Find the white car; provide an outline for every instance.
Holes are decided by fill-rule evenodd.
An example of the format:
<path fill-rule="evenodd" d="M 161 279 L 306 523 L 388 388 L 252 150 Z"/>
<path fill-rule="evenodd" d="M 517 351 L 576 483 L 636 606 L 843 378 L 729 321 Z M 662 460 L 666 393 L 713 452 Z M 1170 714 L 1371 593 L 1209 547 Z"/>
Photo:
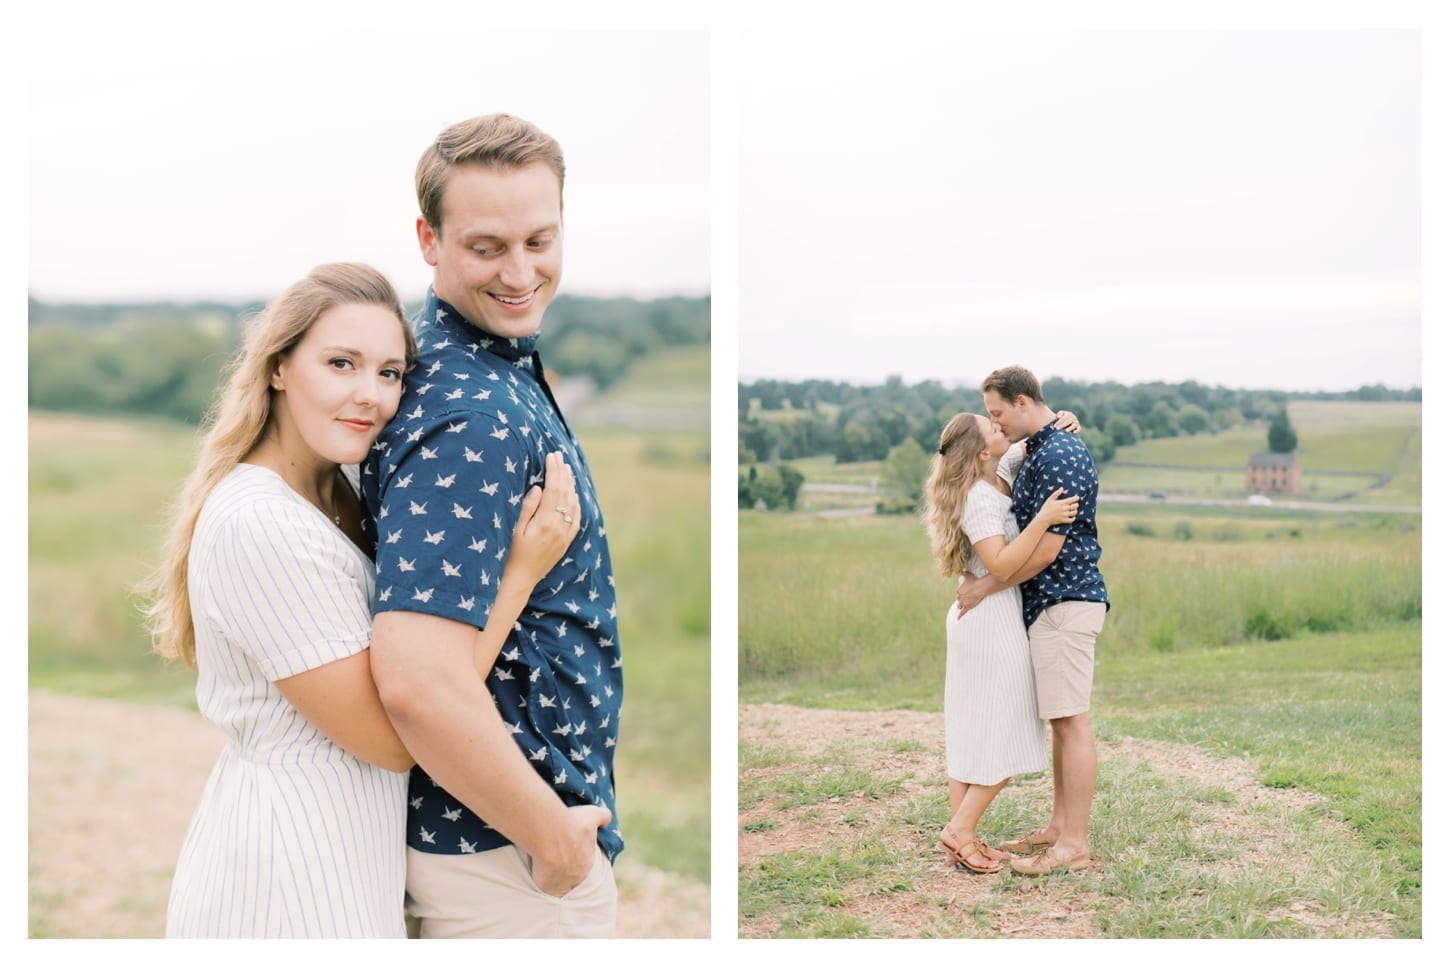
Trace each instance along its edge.
<path fill-rule="evenodd" d="M 1248 496 L 1247 501 L 1250 505 L 1257 506 L 1269 506 L 1273 503 L 1270 498 L 1262 494 L 1253 494 Z"/>

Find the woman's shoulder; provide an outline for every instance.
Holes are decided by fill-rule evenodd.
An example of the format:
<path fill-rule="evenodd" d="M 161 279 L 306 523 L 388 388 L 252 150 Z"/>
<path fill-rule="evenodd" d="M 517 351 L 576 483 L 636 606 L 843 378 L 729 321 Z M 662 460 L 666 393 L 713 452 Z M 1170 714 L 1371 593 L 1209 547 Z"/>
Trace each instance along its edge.
<path fill-rule="evenodd" d="M 197 527 L 198 532 L 222 529 L 240 534 L 275 531 L 279 527 L 292 534 L 325 524 L 320 515 L 307 513 L 299 497 L 277 473 L 265 467 L 249 464 L 239 464 L 216 484 L 204 503 Z"/>
<path fill-rule="evenodd" d="M 1010 503 L 1010 498 L 999 490 L 990 480 L 980 479 L 974 483 L 968 492 L 968 500 L 999 502 L 1005 501 Z"/>

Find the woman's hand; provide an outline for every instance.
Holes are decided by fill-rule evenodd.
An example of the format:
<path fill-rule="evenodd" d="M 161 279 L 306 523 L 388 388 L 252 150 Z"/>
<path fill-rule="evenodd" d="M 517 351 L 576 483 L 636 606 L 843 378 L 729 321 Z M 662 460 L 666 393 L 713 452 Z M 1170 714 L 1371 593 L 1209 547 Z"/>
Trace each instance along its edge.
<path fill-rule="evenodd" d="M 548 453 L 546 459 L 544 488 L 532 487 L 524 497 L 501 581 L 518 582 L 531 589 L 542 580 L 562 557 L 580 530 L 581 513 L 574 475 L 560 452 Z"/>
<path fill-rule="evenodd" d="M 1056 428 L 1075 434 L 1080 434 L 1081 430 L 1081 426 L 1079 421 L 1075 414 L 1067 410 L 1062 410 L 1058 412 L 1058 417 L 1054 424 Z"/>
<path fill-rule="evenodd" d="M 1037 516 L 1042 519 L 1049 526 L 1072 523 L 1076 518 L 1079 499 L 1078 494 L 1062 498 L 1063 489 L 1059 487 L 1053 493 L 1044 503 Z"/>

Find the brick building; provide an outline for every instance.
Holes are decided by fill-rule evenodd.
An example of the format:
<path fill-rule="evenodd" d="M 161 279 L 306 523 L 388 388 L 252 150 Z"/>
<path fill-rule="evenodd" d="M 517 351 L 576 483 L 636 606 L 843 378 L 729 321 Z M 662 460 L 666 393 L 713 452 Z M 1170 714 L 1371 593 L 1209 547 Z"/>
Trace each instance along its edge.
<path fill-rule="evenodd" d="M 1246 490 L 1250 493 L 1282 493 L 1295 494 L 1301 491 L 1301 469 L 1298 452 L 1288 453 L 1261 452 L 1250 456 L 1246 470 Z"/>

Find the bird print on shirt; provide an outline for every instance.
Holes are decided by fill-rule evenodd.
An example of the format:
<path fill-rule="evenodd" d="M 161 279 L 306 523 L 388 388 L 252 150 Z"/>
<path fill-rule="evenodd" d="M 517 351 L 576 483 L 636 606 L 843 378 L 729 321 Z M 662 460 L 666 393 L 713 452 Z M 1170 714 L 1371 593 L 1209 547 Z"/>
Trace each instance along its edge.
<path fill-rule="evenodd" d="M 423 357 L 406 380 L 398 418 L 381 434 L 365 468 L 372 518 L 388 525 L 377 527 L 378 567 L 396 583 L 375 593 L 379 608 L 403 607 L 479 625 L 489 612 L 528 487 L 546 484 L 545 456 L 560 449 L 573 470 L 582 520 L 574 544 L 550 570 L 549 583 L 535 590 L 486 677 L 501 718 L 527 758 L 570 803 L 601 801 L 612 808 L 612 788 L 607 784 L 617 732 L 620 673 L 613 584 L 594 482 L 578 447 L 537 378 L 531 355 L 533 340 L 492 340 L 468 329 L 469 339 L 455 338 L 456 317 L 434 299 L 417 331 Z M 482 821 L 416 769 L 414 787 L 430 790 L 422 807 L 430 816 L 460 808 L 457 849 L 452 836 L 429 836 L 426 849 L 445 852 L 492 849 L 498 842 Z M 425 845 L 421 826 L 410 825 L 410 845 Z M 617 823 L 612 823 L 600 840 L 617 842 Z"/>

